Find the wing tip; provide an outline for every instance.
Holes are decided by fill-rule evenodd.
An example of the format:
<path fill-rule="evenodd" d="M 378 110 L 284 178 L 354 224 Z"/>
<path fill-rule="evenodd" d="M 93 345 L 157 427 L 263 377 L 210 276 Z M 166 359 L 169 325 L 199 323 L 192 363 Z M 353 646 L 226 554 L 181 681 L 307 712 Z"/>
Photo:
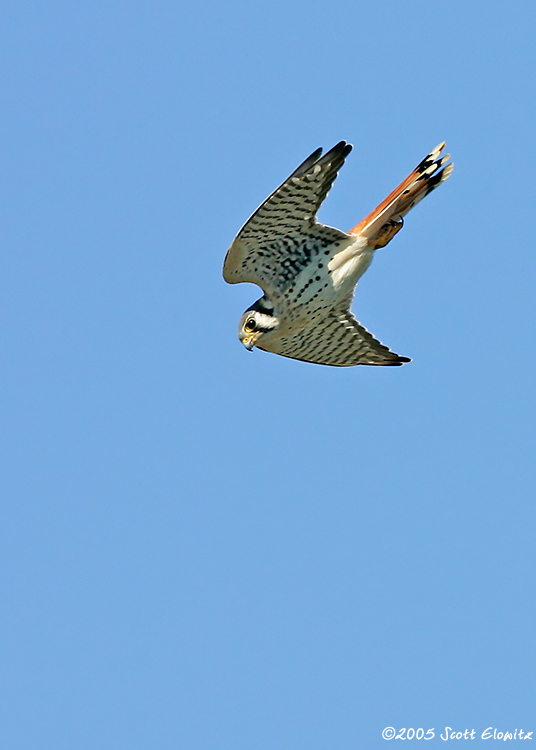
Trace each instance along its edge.
<path fill-rule="evenodd" d="M 349 143 L 344 140 L 340 140 L 332 149 L 326 153 L 326 156 L 332 155 L 332 157 L 337 156 L 344 160 L 353 149 L 353 145 Z"/>
<path fill-rule="evenodd" d="M 375 362 L 372 361 L 360 363 L 367 365 L 392 366 L 400 366 L 407 363 L 412 362 L 411 358 L 399 355 L 392 352 L 388 352 L 394 357 L 391 359 L 385 359 Z"/>

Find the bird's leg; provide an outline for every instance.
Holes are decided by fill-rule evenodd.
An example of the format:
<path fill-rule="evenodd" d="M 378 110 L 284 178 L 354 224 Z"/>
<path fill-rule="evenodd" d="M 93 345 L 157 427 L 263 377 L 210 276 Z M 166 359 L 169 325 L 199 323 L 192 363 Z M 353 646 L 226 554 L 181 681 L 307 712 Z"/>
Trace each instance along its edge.
<path fill-rule="evenodd" d="M 370 242 L 376 249 L 385 247 L 401 229 L 404 223 L 402 217 L 398 220 L 393 219 L 389 221 L 381 227 L 376 238 Z"/>

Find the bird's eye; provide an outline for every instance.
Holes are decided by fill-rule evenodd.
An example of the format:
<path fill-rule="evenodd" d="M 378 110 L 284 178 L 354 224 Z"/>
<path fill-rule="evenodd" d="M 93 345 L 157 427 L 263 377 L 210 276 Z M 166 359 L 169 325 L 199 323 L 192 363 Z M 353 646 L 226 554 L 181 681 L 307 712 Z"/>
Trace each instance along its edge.
<path fill-rule="evenodd" d="M 246 321 L 246 322 L 244 326 L 245 330 L 249 332 L 253 331 L 256 327 L 256 323 L 255 319 L 251 318 Z"/>

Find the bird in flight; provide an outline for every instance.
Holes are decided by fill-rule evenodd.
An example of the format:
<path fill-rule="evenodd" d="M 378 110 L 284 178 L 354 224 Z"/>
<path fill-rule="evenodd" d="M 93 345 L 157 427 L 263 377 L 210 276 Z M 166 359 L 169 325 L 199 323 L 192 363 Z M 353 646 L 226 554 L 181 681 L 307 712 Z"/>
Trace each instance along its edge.
<path fill-rule="evenodd" d="M 251 351 L 253 347 L 306 362 L 336 366 L 373 365 L 400 365 L 411 360 L 391 351 L 358 322 L 350 310 L 357 282 L 370 265 L 375 250 L 388 244 L 403 226 L 403 218 L 416 204 L 448 178 L 454 168 L 447 155 L 440 157 L 446 143 L 439 144 L 377 208 L 347 233 L 318 222 L 315 216 L 353 145 L 341 141 L 322 157 L 322 149 L 316 150 L 263 202 L 238 233 L 225 258 L 223 276 L 228 283 L 253 282 L 265 292 L 244 314 L 240 321 L 238 335 L 245 347 Z"/>

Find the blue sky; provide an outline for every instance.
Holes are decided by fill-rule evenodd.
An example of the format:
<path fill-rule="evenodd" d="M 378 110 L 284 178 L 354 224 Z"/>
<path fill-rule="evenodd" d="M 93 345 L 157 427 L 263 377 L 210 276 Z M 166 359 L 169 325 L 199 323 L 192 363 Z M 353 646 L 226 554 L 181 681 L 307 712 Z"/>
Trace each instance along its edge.
<path fill-rule="evenodd" d="M 11 750 L 76 748 L 317 750 L 385 747 L 383 728 L 435 728 L 434 747 L 447 727 L 476 730 L 476 746 L 484 729 L 536 731 L 534 704 L 535 302 L 533 147 L 536 10 L 531 2 L 296 2 L 205 4 L 166 2 L 8 2 L 2 9 L 0 316 L 2 475 L 2 746 Z M 353 309 L 359 320 L 392 349 L 414 360 L 403 368 L 327 368 L 244 350 L 235 333 L 240 314 L 260 295 L 253 285 L 227 286 L 220 275 L 226 248 L 255 207 L 312 151 L 345 138 L 355 146 L 320 213 L 320 220 L 346 230 L 356 224 L 443 138 L 456 164 L 452 178 L 408 215 L 404 229 L 377 257 L 359 286 Z"/>

